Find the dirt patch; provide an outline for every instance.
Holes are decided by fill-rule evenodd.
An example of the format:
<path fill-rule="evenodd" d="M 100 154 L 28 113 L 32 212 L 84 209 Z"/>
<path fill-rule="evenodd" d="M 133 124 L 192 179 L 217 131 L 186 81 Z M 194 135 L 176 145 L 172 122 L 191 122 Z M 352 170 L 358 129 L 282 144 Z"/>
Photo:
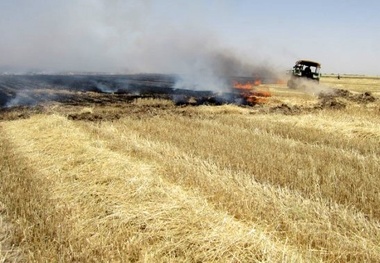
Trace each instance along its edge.
<path fill-rule="evenodd" d="M 365 104 L 375 102 L 376 98 L 369 92 L 365 92 L 360 94 L 356 94 L 344 89 L 332 89 L 329 91 L 320 93 L 318 97 L 319 101 L 315 104 L 311 106 L 296 105 L 292 106 L 284 103 L 279 105 L 274 106 L 269 108 L 269 113 L 280 113 L 286 115 L 292 115 L 315 111 L 324 109 L 339 110 L 345 109 L 349 103 Z"/>
<path fill-rule="evenodd" d="M 347 90 L 341 89 L 332 89 L 328 92 L 323 92 L 319 94 L 318 99 L 319 97 L 319 103 L 313 108 L 318 109 L 342 109 L 346 108 L 347 104 L 350 102 L 361 104 L 365 104 L 375 102 L 376 98 L 370 92 L 366 92 L 358 94 L 353 93 Z"/>
<path fill-rule="evenodd" d="M 0 109 L 0 121 L 9 121 L 21 119 L 26 119 L 35 114 L 37 114 L 45 112 L 45 110 L 43 106 L 36 106 L 32 107 L 26 106 L 17 106 L 19 107 L 1 108 Z"/>
<path fill-rule="evenodd" d="M 348 104 L 343 101 L 339 100 L 335 97 L 325 96 L 327 97 L 324 97 L 320 98 L 319 103 L 314 106 L 314 109 L 337 109 L 337 110 L 346 108 L 347 105 Z"/>
<path fill-rule="evenodd" d="M 120 119 L 121 115 L 119 113 L 109 114 L 111 113 L 97 114 L 98 113 L 95 114 L 90 112 L 87 112 L 83 113 L 73 113 L 68 115 L 67 117 L 69 120 L 84 121 L 96 122 L 105 121 L 112 121 Z"/>
<path fill-rule="evenodd" d="M 182 107 L 175 106 L 172 104 L 166 104 L 165 105 L 166 101 L 157 101 L 158 104 L 154 104 L 154 102 L 150 102 L 146 104 L 140 101 L 136 103 L 134 102 L 127 102 L 114 104 L 102 105 L 97 105 L 93 108 L 85 108 L 76 106 L 72 106 L 67 111 L 67 106 L 63 106 L 63 109 L 57 109 L 58 113 L 65 115 L 69 120 L 78 121 L 100 122 L 107 121 L 115 121 L 121 118 L 126 117 L 130 117 L 136 119 L 148 118 L 153 117 L 159 115 L 171 114 Z"/>
<path fill-rule="evenodd" d="M 354 94 L 353 99 L 358 102 L 365 103 L 375 102 L 376 100 L 376 99 L 372 94 L 371 92 L 363 92 L 365 93 L 355 95 Z"/>
<path fill-rule="evenodd" d="M 276 106 L 270 108 L 269 111 L 271 113 L 280 113 L 286 115 L 292 115 L 299 114 L 303 111 L 302 107 L 295 105 L 297 106 L 292 106 L 283 103 L 283 104 Z"/>
<path fill-rule="evenodd" d="M 358 94 L 355 94 L 347 90 L 341 89 L 332 89 L 331 91 L 327 92 L 323 92 L 319 94 L 319 99 L 323 101 L 323 100 L 330 101 L 337 98 L 341 98 L 357 103 L 365 103 L 363 104 L 374 102 L 376 101 L 376 99 L 372 94 L 371 92 L 366 92 Z"/>

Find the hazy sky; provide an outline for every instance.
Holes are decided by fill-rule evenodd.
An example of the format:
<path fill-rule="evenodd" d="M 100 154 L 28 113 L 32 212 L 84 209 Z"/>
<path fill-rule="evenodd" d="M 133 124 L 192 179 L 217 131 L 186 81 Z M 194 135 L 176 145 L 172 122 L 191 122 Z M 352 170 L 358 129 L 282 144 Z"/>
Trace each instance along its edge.
<path fill-rule="evenodd" d="M 245 65 L 270 68 L 279 71 L 283 71 L 292 67 L 295 60 L 303 58 L 319 61 L 322 65 L 322 73 L 350 73 L 380 75 L 380 1 L 372 0 L 334 0 L 304 1 L 292 0 L 280 1 L 268 0 L 264 1 L 232 0 L 138 0 L 0 0 L 0 69 L 25 70 L 29 69 L 53 71 L 100 71 L 133 73 L 140 72 L 177 73 L 208 70 L 207 67 L 217 67 L 223 64 L 223 71 L 235 73 L 236 65 L 240 69 L 251 69 Z"/>

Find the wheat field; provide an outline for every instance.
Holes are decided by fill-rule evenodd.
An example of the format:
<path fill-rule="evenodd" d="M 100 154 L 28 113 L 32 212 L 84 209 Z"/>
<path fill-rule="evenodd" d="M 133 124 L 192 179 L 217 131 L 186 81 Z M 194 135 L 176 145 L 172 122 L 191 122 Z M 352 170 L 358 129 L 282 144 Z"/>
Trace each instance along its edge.
<path fill-rule="evenodd" d="M 288 89 L 285 85 L 267 85 L 273 95 L 265 105 L 252 107 L 232 105 L 177 107 L 170 101 L 154 99 L 139 99 L 129 104 L 72 106 L 58 104 L 46 105 L 36 113 L 23 113 L 22 118 L 11 118 L 0 120 L 0 227 L 0 262 L 380 262 L 380 79 L 336 78 L 323 78 L 320 85 L 348 90 L 354 94 L 370 91 L 377 101 L 364 103 L 342 98 L 337 99 L 346 106 L 342 108 L 316 107 L 319 98 L 312 92 Z M 103 118 L 72 119 L 73 113 L 77 116 L 103 116 Z M 104 118 L 112 115 L 118 118 Z"/>

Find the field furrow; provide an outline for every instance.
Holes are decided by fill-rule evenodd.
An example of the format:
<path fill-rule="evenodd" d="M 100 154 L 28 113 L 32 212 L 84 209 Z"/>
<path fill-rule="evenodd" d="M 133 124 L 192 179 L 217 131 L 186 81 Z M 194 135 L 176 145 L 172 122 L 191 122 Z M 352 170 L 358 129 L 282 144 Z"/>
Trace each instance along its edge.
<path fill-rule="evenodd" d="M 20 234 L 21 244 L 33 244 L 35 253 L 27 256 L 32 260 L 44 261 L 48 258 L 63 262 L 74 260 L 84 262 L 100 260 L 135 261 L 232 261 L 236 259 L 244 261 L 288 262 L 304 260 L 302 254 L 294 247 L 283 244 L 274 239 L 271 233 L 263 231 L 254 224 L 247 224 L 236 219 L 224 211 L 216 210 L 196 191 L 190 191 L 167 181 L 161 168 L 148 160 L 139 160 L 108 148 L 103 140 L 93 138 L 65 118 L 56 116 L 41 116 L 25 121 L 18 121 L 2 125 L 2 133 L 1 140 L 4 145 L 3 149 L 14 154 L 15 159 L 8 159 L 9 170 L 1 172 L 3 179 L 17 178 L 18 182 L 28 182 L 22 190 L 29 191 L 28 203 L 23 205 L 20 192 L 8 192 L 8 198 L 19 199 L 19 217 L 26 205 L 39 215 L 24 215 L 24 220 L 19 227 L 29 230 Z M 18 167 L 14 168 L 11 164 L 18 161 Z M 17 175 L 18 169 L 22 169 L 23 175 Z M 312 256 L 308 256 L 307 261 L 314 261 Z M 13 180 L 6 180 L 11 185 Z"/>
<path fill-rule="evenodd" d="M 380 214 L 380 196 L 378 190 L 380 186 L 380 182 L 375 179 L 380 172 L 378 152 L 364 155 L 352 153 L 342 154 L 342 149 L 337 149 L 333 147 L 316 146 L 315 144 L 276 135 L 276 130 L 281 129 L 281 125 L 274 125 L 268 132 L 268 124 L 255 123 L 255 117 L 251 118 L 250 128 L 240 129 L 232 125 L 223 125 L 223 119 L 212 119 L 192 118 L 177 116 L 168 116 L 161 118 L 148 118 L 140 121 L 126 120 L 124 126 L 133 129 L 142 137 L 148 140 L 163 142 L 174 145 L 184 152 L 215 163 L 219 166 L 242 172 L 249 175 L 260 182 L 265 182 L 297 190 L 310 198 L 322 198 L 348 206 L 354 206 L 370 217 L 379 218 Z M 236 121 L 240 122 L 239 116 L 235 116 Z"/>
<path fill-rule="evenodd" d="M 355 210 L 339 205 L 333 201 L 326 201 L 323 197 L 305 198 L 297 191 L 291 191 L 288 187 L 282 188 L 266 183 L 258 183 L 254 176 L 239 169 L 222 165 L 209 158 L 205 158 L 193 151 L 186 151 L 177 146 L 180 139 L 168 141 L 148 138 L 145 133 L 152 134 L 159 136 L 158 130 L 136 130 L 136 126 L 149 126 L 145 122 L 151 123 L 152 127 L 158 127 L 153 119 L 141 120 L 134 120 L 129 118 L 116 124 L 94 125 L 83 123 L 84 127 L 94 138 L 103 139 L 110 149 L 141 160 L 149 160 L 162 170 L 161 174 L 175 184 L 198 191 L 210 202 L 214 204 L 219 210 L 227 212 L 243 222 L 249 222 L 249 224 L 258 224 L 285 242 L 296 247 L 302 247 L 306 254 L 329 261 L 343 258 L 348 261 L 352 259 L 359 260 L 374 260 L 379 256 L 380 250 L 378 250 L 380 233 L 378 229 L 378 224 L 367 220 L 364 215 Z M 182 128 L 181 121 L 176 121 L 177 131 Z M 186 141 L 186 128 L 181 133 L 183 140 Z M 160 138 L 169 137 L 168 133 Z M 364 246 L 362 240 L 367 240 Z M 173 123 L 166 120 L 166 124 Z M 225 136 L 231 137 L 231 133 Z M 202 139 L 198 136 L 193 138 Z M 192 120 L 196 125 L 197 121 Z M 191 145 L 192 141 L 187 141 Z"/>

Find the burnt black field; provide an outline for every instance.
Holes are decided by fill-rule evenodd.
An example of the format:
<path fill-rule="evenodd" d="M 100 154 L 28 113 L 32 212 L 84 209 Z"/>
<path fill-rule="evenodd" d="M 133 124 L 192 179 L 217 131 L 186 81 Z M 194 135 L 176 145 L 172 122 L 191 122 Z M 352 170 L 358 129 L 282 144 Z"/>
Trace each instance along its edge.
<path fill-rule="evenodd" d="M 86 93 L 86 92 L 109 93 L 138 95 L 149 94 L 171 94 L 174 92 L 173 88 L 175 81 L 175 77 L 168 75 L 0 75 L 0 107 L 27 106 L 49 101 L 65 102 L 68 96 L 76 96 L 75 92 Z M 67 93 L 62 94 L 65 90 Z"/>
<path fill-rule="evenodd" d="M 229 78 L 225 80 L 231 87 L 231 91 L 212 91 L 206 86 L 191 86 L 180 89 L 175 88 L 175 83 L 181 79 L 177 75 L 154 74 L 120 75 L 97 75 L 0 75 L 0 108 L 7 108 L 19 106 L 34 106 L 43 103 L 49 102 L 72 103 L 79 101 L 84 101 L 96 103 L 102 103 L 102 101 L 86 95 L 93 93 L 100 93 L 104 98 L 108 94 L 118 101 L 124 101 L 132 100 L 136 98 L 157 98 L 170 99 L 179 104 L 186 103 L 190 97 L 196 98 L 199 104 L 210 103 L 219 104 L 235 102 L 241 98 L 235 94 L 232 88 L 232 81 L 252 81 L 252 78 L 246 77 L 239 77 Z"/>

